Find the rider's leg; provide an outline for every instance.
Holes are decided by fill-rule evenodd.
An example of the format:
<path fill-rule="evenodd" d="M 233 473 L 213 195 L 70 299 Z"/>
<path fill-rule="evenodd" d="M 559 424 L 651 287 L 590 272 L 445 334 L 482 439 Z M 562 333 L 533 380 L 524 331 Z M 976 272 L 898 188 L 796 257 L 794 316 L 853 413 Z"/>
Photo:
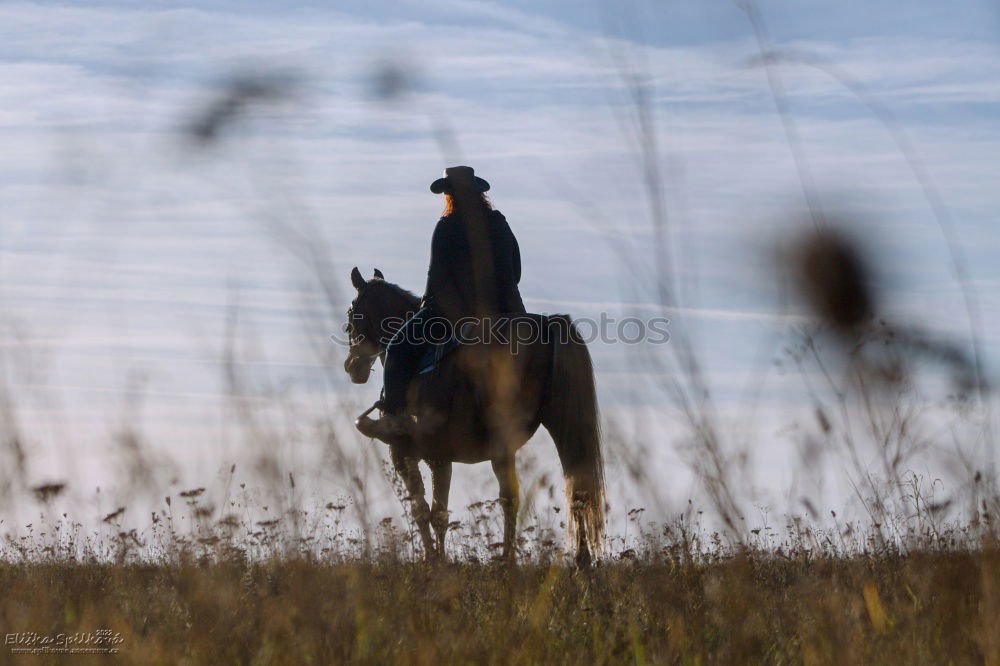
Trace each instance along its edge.
<path fill-rule="evenodd" d="M 383 411 L 383 417 L 376 421 L 367 416 L 360 417 L 355 425 L 362 434 L 393 444 L 401 445 L 412 434 L 408 418 L 403 414 L 409 382 L 415 371 L 422 345 L 422 329 L 424 319 L 427 315 L 426 310 L 420 310 L 399 329 L 386 348 L 384 372 L 384 393 L 381 406 Z"/>
<path fill-rule="evenodd" d="M 382 402 L 382 409 L 387 414 L 397 415 L 402 413 L 405 406 L 407 388 L 415 370 L 423 344 L 422 335 L 422 327 L 427 311 L 422 309 L 401 326 L 387 346 L 384 369 L 384 394 Z"/>

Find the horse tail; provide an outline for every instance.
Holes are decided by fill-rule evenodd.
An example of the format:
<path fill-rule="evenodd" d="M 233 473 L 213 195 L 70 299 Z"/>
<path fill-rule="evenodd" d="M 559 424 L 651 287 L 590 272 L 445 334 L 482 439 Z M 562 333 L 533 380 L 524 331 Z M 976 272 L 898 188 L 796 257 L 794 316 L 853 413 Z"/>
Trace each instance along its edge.
<path fill-rule="evenodd" d="M 590 563 L 591 554 L 599 554 L 603 544 L 605 520 L 605 492 L 599 416 L 592 360 L 585 343 L 568 315 L 553 315 L 548 321 L 552 359 L 547 395 L 541 421 L 554 440 L 565 477 L 568 514 L 568 535 L 577 542 L 577 563 L 585 566 Z"/>

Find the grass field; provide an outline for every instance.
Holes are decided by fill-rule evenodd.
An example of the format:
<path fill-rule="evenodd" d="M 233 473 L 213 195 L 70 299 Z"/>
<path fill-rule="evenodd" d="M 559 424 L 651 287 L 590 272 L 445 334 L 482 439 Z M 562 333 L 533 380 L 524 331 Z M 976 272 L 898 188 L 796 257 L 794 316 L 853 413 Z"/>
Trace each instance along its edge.
<path fill-rule="evenodd" d="M 904 552 L 891 548 L 845 556 L 807 545 L 774 549 L 728 548 L 703 556 L 657 538 L 641 550 L 620 551 L 586 572 L 543 558 L 517 564 L 464 562 L 430 563 L 407 561 L 387 551 L 367 557 L 324 561 L 313 557 L 278 557 L 252 562 L 235 551 L 218 551 L 211 557 L 182 556 L 171 563 L 123 564 L 49 560 L 0 563 L 0 626 L 5 634 L 3 662 L 65 659 L 55 651 L 43 657 L 19 656 L 15 649 L 52 648 L 60 635 L 110 630 L 109 643 L 123 663 L 276 663 L 551 664 L 615 663 L 1000 664 L 1000 550 L 996 539 L 985 539 L 978 548 L 938 546 Z M 73 662 L 107 663 L 108 654 L 74 654 Z"/>

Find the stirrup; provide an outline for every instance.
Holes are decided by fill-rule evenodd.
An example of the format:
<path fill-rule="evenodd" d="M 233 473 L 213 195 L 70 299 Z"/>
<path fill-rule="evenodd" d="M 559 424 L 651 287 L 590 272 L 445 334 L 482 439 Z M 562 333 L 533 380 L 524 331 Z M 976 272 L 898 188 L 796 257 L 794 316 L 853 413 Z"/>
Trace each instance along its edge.
<path fill-rule="evenodd" d="M 372 412 L 377 409 L 384 412 L 383 402 L 380 398 L 370 407 L 356 418 L 356 422 L 357 421 L 368 416 Z"/>

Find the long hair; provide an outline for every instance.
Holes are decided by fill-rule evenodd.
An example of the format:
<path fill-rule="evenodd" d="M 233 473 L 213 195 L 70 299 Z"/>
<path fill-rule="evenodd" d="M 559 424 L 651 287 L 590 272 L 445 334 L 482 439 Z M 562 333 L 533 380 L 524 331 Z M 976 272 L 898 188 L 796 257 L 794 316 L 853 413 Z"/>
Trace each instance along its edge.
<path fill-rule="evenodd" d="M 447 216 L 457 212 L 461 213 L 469 209 L 470 206 L 480 206 L 483 212 L 487 212 L 493 210 L 493 206 L 486 193 L 473 191 L 459 192 L 446 191 L 444 194 L 445 198 L 445 206 L 442 216 Z"/>
<path fill-rule="evenodd" d="M 465 230 L 471 268 L 470 275 L 474 297 L 473 302 L 464 305 L 472 308 L 477 316 L 484 316 L 498 309 L 498 286 L 495 279 L 495 249 L 489 234 L 492 206 L 485 194 L 471 187 L 462 186 L 446 191 L 444 216 L 457 215 L 461 225 Z"/>

